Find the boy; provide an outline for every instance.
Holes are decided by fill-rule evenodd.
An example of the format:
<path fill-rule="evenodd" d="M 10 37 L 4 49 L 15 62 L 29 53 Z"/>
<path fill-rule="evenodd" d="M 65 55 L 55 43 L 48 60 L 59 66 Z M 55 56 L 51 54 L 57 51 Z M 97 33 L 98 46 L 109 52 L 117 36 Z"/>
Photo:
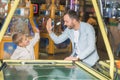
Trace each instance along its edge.
<path fill-rule="evenodd" d="M 25 35 L 26 34 L 21 33 L 17 33 L 12 36 L 12 39 L 15 44 L 17 44 L 17 47 L 13 54 L 11 55 L 11 59 L 18 60 L 22 59 L 25 60 L 34 60 L 35 59 L 34 52 L 34 45 L 36 44 L 40 37 L 39 35 L 39 31 L 37 28 L 36 31 L 34 38 L 33 36 L 33 39 L 29 40 Z"/>

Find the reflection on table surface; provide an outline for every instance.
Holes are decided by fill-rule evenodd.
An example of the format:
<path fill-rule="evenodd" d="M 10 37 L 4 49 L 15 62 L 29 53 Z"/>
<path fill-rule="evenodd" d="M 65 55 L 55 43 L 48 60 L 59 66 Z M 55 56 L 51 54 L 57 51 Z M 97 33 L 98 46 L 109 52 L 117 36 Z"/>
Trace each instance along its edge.
<path fill-rule="evenodd" d="M 4 76 L 4 80 L 84 80 L 82 79 L 87 80 L 99 80 L 96 77 L 91 74 L 90 74 L 86 71 L 76 65 L 72 66 L 74 65 L 64 66 L 49 66 L 51 65 L 47 66 L 33 65 L 11 65 L 13 66 L 8 66 L 7 68 L 3 70 Z"/>

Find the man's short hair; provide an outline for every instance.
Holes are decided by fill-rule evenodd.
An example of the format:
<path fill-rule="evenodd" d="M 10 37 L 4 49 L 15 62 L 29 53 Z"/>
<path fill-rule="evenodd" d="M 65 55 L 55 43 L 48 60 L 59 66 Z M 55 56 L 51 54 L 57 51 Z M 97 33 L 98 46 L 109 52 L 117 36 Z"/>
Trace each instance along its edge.
<path fill-rule="evenodd" d="M 78 13 L 73 10 L 68 10 L 65 14 L 65 15 L 68 14 L 70 18 L 77 19 L 75 20 L 80 21 L 80 18 L 78 14 L 76 14 Z"/>

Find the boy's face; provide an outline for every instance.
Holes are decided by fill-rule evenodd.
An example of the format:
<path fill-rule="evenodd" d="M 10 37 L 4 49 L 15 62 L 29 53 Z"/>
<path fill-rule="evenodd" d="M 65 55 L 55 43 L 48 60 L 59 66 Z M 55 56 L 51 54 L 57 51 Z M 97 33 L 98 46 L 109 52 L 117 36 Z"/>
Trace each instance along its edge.
<path fill-rule="evenodd" d="M 23 37 L 21 38 L 23 38 L 21 43 L 19 43 L 19 46 L 23 47 L 27 47 L 25 46 L 29 45 L 29 40 L 24 34 Z"/>

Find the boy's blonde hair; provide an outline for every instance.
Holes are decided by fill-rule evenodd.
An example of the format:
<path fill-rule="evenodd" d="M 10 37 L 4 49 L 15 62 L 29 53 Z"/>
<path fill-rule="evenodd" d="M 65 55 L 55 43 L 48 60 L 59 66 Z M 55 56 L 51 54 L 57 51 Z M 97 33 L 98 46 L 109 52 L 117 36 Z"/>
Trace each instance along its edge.
<path fill-rule="evenodd" d="M 18 44 L 22 42 L 24 34 L 19 32 L 20 33 L 16 33 L 12 36 L 12 40 L 15 44 L 19 45 Z"/>

